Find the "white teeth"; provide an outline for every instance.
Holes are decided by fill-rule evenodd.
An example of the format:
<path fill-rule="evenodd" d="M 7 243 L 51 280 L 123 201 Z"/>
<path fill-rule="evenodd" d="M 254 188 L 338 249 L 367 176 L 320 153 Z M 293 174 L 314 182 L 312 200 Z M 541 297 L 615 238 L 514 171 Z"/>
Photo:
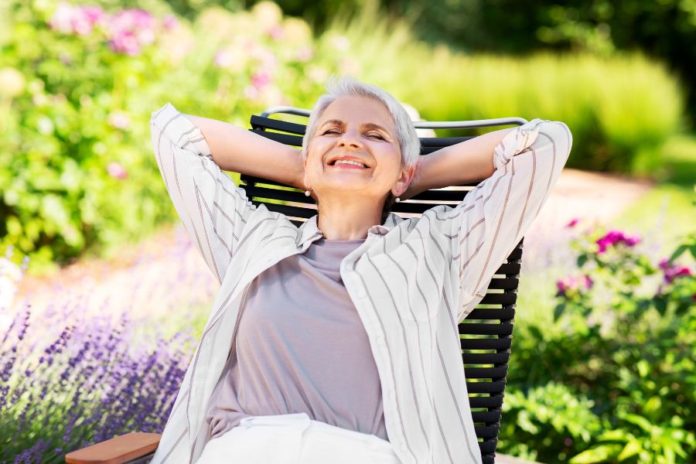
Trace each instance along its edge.
<path fill-rule="evenodd" d="M 356 161 L 350 160 L 337 160 L 334 164 L 336 165 L 340 163 L 345 164 L 350 164 L 355 165 L 361 167 L 366 167 L 364 164 Z"/>

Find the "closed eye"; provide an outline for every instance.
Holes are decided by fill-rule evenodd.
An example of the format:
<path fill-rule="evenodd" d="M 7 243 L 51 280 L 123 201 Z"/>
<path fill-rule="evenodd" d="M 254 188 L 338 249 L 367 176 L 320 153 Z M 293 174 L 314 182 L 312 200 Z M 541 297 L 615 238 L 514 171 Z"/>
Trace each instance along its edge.
<path fill-rule="evenodd" d="M 323 130 L 322 135 L 331 134 L 338 134 L 339 132 L 338 130 L 334 129 L 328 129 L 324 131 Z"/>
<path fill-rule="evenodd" d="M 367 133 L 368 137 L 375 138 L 379 140 L 385 140 L 385 139 L 381 134 L 377 133 Z"/>

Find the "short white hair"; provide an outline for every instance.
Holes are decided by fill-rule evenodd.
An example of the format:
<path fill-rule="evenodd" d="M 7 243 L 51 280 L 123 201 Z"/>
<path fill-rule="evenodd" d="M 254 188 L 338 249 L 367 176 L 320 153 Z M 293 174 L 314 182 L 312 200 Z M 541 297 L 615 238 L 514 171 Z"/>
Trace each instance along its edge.
<path fill-rule="evenodd" d="M 306 131 L 302 143 L 302 156 L 306 159 L 309 142 L 316 132 L 319 119 L 328 106 L 338 98 L 345 96 L 359 96 L 372 98 L 382 103 L 387 109 L 391 115 L 396 129 L 395 135 L 400 147 L 402 166 L 409 167 L 416 166 L 420 152 L 420 141 L 410 116 L 402 104 L 389 93 L 374 85 L 362 83 L 351 77 L 343 76 L 338 78 L 332 78 L 327 85 L 326 92 L 317 101 L 311 111 Z"/>

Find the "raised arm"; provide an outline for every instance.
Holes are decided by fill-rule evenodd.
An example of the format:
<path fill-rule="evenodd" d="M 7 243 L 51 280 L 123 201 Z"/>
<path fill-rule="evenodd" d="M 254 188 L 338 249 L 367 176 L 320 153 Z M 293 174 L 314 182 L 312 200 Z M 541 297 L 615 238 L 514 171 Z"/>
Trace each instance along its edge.
<path fill-rule="evenodd" d="M 244 234 L 271 214 L 268 210 L 256 208 L 248 199 L 244 190 L 236 186 L 230 177 L 223 172 L 220 165 L 246 173 L 259 175 L 283 182 L 292 181 L 290 152 L 277 149 L 275 142 L 268 141 L 257 135 L 224 123 L 192 117 L 182 114 L 169 103 L 151 114 L 151 139 L 158 165 L 173 204 L 191 238 L 214 275 L 221 282 Z M 291 155 L 300 159 L 299 153 L 295 152 Z M 205 132 L 199 128 L 197 124 L 201 124 Z M 207 139 L 212 143 L 212 151 Z M 282 176 L 282 168 L 287 169 Z"/>
<path fill-rule="evenodd" d="M 290 146 L 271 140 L 252 132 L 225 122 L 192 115 L 186 115 L 200 130 L 205 138 L 211 151 L 214 162 L 223 170 L 237 172 L 271 180 L 298 188 L 305 188 L 302 182 L 304 169 L 302 158 L 299 151 Z"/>
<path fill-rule="evenodd" d="M 536 119 L 514 129 L 494 132 L 480 137 L 489 137 L 488 141 L 474 145 L 475 138 L 451 149 L 456 156 L 445 158 L 433 158 L 426 171 L 432 173 L 443 173 L 441 177 L 429 181 L 439 186 L 463 183 L 462 179 L 473 180 L 493 167 L 492 174 L 479 184 L 476 189 L 468 193 L 464 200 L 442 218 L 442 228 L 451 240 L 452 258 L 459 261 L 460 303 L 454 316 L 458 321 L 465 317 L 483 297 L 494 273 L 521 239 L 540 210 L 568 158 L 572 144 L 572 134 L 563 122 Z M 437 165 L 447 159 L 447 170 Z M 442 179 L 455 181 L 449 184 Z M 461 173 L 457 178 L 453 171 Z"/>

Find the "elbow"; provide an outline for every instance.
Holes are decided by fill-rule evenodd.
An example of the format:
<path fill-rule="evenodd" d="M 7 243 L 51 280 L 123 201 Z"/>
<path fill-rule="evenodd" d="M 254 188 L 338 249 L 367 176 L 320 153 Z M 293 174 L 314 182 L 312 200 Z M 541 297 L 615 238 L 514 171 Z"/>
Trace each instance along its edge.
<path fill-rule="evenodd" d="M 564 165 L 569 157 L 573 141 L 572 133 L 567 125 L 561 121 L 545 121 L 538 126 L 539 136 L 536 143 L 541 146 L 534 148 L 543 148 L 551 150 L 556 158 Z"/>

